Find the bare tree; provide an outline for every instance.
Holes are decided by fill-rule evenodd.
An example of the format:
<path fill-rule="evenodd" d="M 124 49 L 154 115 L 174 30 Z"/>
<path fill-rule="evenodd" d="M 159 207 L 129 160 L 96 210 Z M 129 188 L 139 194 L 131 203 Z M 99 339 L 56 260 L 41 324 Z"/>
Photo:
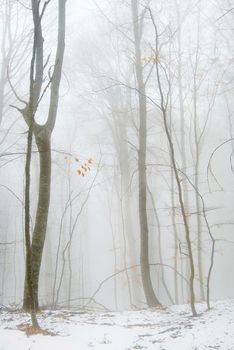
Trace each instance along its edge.
<path fill-rule="evenodd" d="M 34 295 L 35 303 L 35 308 L 39 309 L 38 292 L 39 276 L 47 225 L 50 197 L 51 171 L 51 135 L 55 126 L 59 97 L 59 91 L 65 44 L 65 14 L 66 0 L 58 0 L 58 25 L 57 48 L 53 72 L 49 77 L 49 83 L 43 88 L 44 76 L 46 67 L 48 60 L 44 61 L 44 41 L 42 29 L 42 21 L 46 8 L 50 4 L 50 0 L 46 2 L 42 5 L 40 0 L 31 0 L 32 11 L 34 26 L 34 35 L 35 37 L 33 49 L 33 53 L 34 57 L 31 62 L 30 77 L 30 87 L 29 102 L 24 101 L 25 107 L 20 109 L 16 107 L 21 113 L 27 125 L 35 138 L 40 160 L 40 173 L 37 209 L 31 244 L 31 256 L 32 262 Z M 35 117 L 40 103 L 50 85 L 50 98 L 48 114 L 46 122 L 42 125 L 37 122 Z M 30 296 L 28 280 L 29 266 L 27 264 L 26 269 L 24 300 L 23 306 L 25 310 L 30 310 Z M 32 123 L 32 116 L 34 120 Z"/>
<path fill-rule="evenodd" d="M 159 59 L 160 52 L 158 28 L 156 23 L 152 12 L 150 8 L 148 8 L 150 16 L 153 26 L 155 34 L 155 49 L 154 47 L 155 59 L 156 77 L 157 85 L 159 92 L 160 99 L 159 106 L 157 103 L 156 105 L 160 110 L 162 115 L 164 128 L 169 147 L 171 161 L 176 183 L 178 192 L 180 208 L 184 226 L 187 246 L 189 263 L 190 267 L 190 303 L 193 316 L 197 316 L 195 305 L 194 280 L 195 276 L 194 258 L 193 255 L 191 239 L 191 233 L 187 217 L 183 196 L 183 192 L 181 183 L 180 172 L 179 172 L 176 160 L 175 149 L 170 130 L 168 118 L 168 111 L 169 95 L 171 87 L 171 82 L 169 81 L 167 72 L 160 62 Z M 168 86 L 168 91 L 163 91 L 162 74 L 167 82 Z"/>
<path fill-rule="evenodd" d="M 147 106 L 145 84 L 143 76 L 142 57 L 141 53 L 142 23 L 144 12 L 139 16 L 139 2 L 132 0 L 131 3 L 134 37 L 135 59 L 135 65 L 139 103 L 139 116 L 140 120 L 139 129 L 139 139 L 138 162 L 139 199 L 139 209 L 141 244 L 140 259 L 142 280 L 147 304 L 150 306 L 159 306 L 160 303 L 156 296 L 154 291 L 150 274 L 149 257 L 149 233 L 147 213 L 147 186 L 146 163 L 147 130 Z"/>

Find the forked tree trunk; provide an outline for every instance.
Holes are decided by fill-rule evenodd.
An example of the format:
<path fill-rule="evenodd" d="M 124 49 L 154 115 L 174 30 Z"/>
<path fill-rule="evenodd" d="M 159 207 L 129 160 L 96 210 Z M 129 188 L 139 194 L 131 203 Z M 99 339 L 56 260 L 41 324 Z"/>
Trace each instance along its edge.
<path fill-rule="evenodd" d="M 65 16 L 66 0 L 58 0 L 58 26 L 57 49 L 54 67 L 54 71 L 51 80 L 51 88 L 49 110 L 47 120 L 44 125 L 40 125 L 34 122 L 33 132 L 39 153 L 40 161 L 40 175 L 37 208 L 35 223 L 32 237 L 31 250 L 35 307 L 37 310 L 39 307 L 38 293 L 39 285 L 39 277 L 47 226 L 50 198 L 51 170 L 51 137 L 55 124 L 59 98 L 59 90 L 65 45 Z M 33 116 L 35 116 L 39 104 L 43 95 L 46 91 L 46 88 L 41 94 L 45 67 L 43 60 L 43 40 L 41 24 L 45 9 L 49 2 L 45 2 L 40 14 L 40 1 L 36 0 L 32 0 L 32 9 L 34 24 L 34 29 L 36 38 L 34 50 L 35 54 L 35 61 L 31 70 L 33 73 L 31 78 L 32 86 L 30 93 L 33 103 Z M 30 308 L 29 286 L 27 277 L 28 273 L 28 265 L 26 271 L 23 307 L 27 312 Z M 29 103 L 21 112 L 27 124 L 29 125 Z"/>

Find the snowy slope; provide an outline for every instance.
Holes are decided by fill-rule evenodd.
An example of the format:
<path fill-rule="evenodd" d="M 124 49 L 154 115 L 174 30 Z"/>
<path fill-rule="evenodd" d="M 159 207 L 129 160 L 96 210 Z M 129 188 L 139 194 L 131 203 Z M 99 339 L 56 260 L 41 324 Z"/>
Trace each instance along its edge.
<path fill-rule="evenodd" d="M 192 319 L 188 305 L 174 306 L 167 309 L 163 309 L 117 312 L 113 313 L 86 313 L 66 311 L 43 312 L 38 317 L 41 327 L 56 334 L 55 336 L 41 334 L 28 336 L 22 331 L 18 330 L 18 326 L 29 322 L 30 318 L 26 314 L 1 311 L 0 318 L 0 350 L 44 350 L 48 349 L 65 350 L 85 350 L 89 349 L 101 350 L 131 350 L 138 349 L 161 350 L 203 350 L 207 349 L 234 350 L 234 300 L 229 301 L 220 301 L 212 304 L 212 309 L 208 313 L 204 304 L 197 305 L 200 316 Z"/>

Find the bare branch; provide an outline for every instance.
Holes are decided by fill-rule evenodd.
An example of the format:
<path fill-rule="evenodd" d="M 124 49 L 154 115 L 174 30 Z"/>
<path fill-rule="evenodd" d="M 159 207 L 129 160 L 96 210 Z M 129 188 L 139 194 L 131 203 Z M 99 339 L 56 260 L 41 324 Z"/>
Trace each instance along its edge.
<path fill-rule="evenodd" d="M 13 93 L 15 96 L 17 100 L 26 105 L 27 105 L 27 102 L 21 98 L 20 98 L 11 82 L 9 74 L 9 67 L 7 67 L 7 77 L 8 81 Z"/>
<path fill-rule="evenodd" d="M 216 19 L 216 22 L 223 18 L 225 16 L 229 13 L 233 11 L 234 9 L 234 7 L 228 10 L 222 15 Z"/>

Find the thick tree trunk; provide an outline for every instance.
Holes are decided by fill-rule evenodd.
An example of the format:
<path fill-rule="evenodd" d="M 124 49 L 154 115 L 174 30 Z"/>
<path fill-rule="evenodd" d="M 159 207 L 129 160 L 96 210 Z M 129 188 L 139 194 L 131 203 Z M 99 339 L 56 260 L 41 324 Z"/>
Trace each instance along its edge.
<path fill-rule="evenodd" d="M 156 306 L 160 305 L 160 304 L 154 292 L 153 288 L 150 274 L 149 261 L 149 236 L 148 223 L 146 201 L 147 203 L 146 190 L 147 186 L 146 173 L 145 159 L 144 142 L 140 142 L 140 146 L 138 163 L 139 181 L 139 207 L 140 229 L 140 258 L 142 281 L 146 299 L 148 306 Z M 140 141 L 144 138 L 142 134 L 140 140 Z M 143 150 L 141 149 L 143 145 Z"/>
<path fill-rule="evenodd" d="M 40 159 L 40 172 L 39 189 L 39 193 L 37 209 L 36 218 L 32 241 L 32 265 L 34 282 L 34 290 L 35 306 L 37 310 L 39 307 L 38 294 L 38 290 L 39 276 L 41 264 L 43 250 L 47 226 L 50 197 L 51 169 L 51 161 L 50 140 L 50 136 L 45 131 L 44 133 L 40 132 L 41 133 L 35 135 Z M 25 284 L 23 310 L 30 310 L 30 301 L 28 284 L 26 279 Z"/>
<path fill-rule="evenodd" d="M 35 121 L 33 131 L 39 153 L 40 161 L 40 173 L 39 186 L 36 217 L 31 246 L 33 279 L 35 303 L 36 310 L 39 308 L 38 294 L 39 278 L 42 257 L 47 226 L 50 198 L 51 170 L 51 137 L 55 124 L 59 98 L 59 89 L 62 71 L 63 60 L 65 45 L 65 16 L 66 0 L 58 0 L 58 30 L 57 47 L 54 70 L 51 82 L 51 87 L 49 110 L 47 120 L 44 125 L 39 125 Z M 32 9 L 34 24 L 34 36 L 33 57 L 31 65 L 30 82 L 31 82 L 30 91 L 30 98 L 34 118 L 42 97 L 41 93 L 44 76 L 43 47 L 43 41 L 41 22 L 45 9 L 49 2 L 45 2 L 40 14 L 40 1 L 32 0 Z M 27 279 L 25 277 L 24 298 L 23 307 L 26 311 L 30 309 L 29 291 Z M 25 108 L 21 110 L 25 121 L 29 126 L 30 122 L 30 104 L 26 104 Z M 28 271 L 26 266 L 26 277 Z"/>
<path fill-rule="evenodd" d="M 139 25 L 138 1 L 132 0 L 131 4 L 132 6 L 132 13 L 134 32 L 135 51 L 136 59 L 136 73 L 138 88 L 140 125 L 139 126 L 139 141 L 138 164 L 139 197 L 139 208 L 140 230 L 140 258 L 142 281 L 146 299 L 148 306 L 159 306 L 160 304 L 154 292 L 150 275 L 149 258 L 149 234 L 147 212 L 147 189 L 146 166 L 146 155 L 147 133 L 147 110 L 145 88 L 143 77 L 143 69 L 141 63 L 141 51 L 140 47 L 141 33 L 142 29 Z"/>
<path fill-rule="evenodd" d="M 26 177 L 25 186 L 25 234 L 26 256 L 26 270 L 27 268 L 26 280 L 28 288 L 27 295 L 28 293 L 28 310 L 31 315 L 32 325 L 35 327 L 39 327 L 39 325 L 36 316 L 36 307 L 34 291 L 33 271 L 32 268 L 32 254 L 30 238 L 30 172 L 31 160 L 32 148 L 33 130 L 33 126 L 29 127 L 27 142 L 26 164 L 25 167 L 25 179 Z"/>

